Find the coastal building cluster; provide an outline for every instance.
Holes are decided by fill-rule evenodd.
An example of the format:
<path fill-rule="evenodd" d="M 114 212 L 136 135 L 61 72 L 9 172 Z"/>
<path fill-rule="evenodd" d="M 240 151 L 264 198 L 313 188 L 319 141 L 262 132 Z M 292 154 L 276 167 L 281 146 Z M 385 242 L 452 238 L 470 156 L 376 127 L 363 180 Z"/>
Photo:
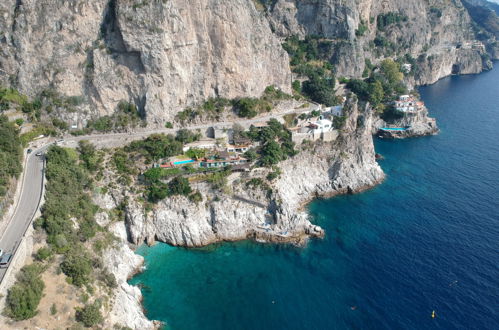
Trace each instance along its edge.
<path fill-rule="evenodd" d="M 401 95 L 398 100 L 394 102 L 394 106 L 396 110 L 405 113 L 415 113 L 424 109 L 424 102 L 421 101 L 410 95 Z"/>
<path fill-rule="evenodd" d="M 244 172 L 250 170 L 250 161 L 243 154 L 257 145 L 249 139 L 234 137 L 233 128 L 213 128 L 214 138 L 207 137 L 195 142 L 185 144 L 183 150 L 185 154 L 189 154 L 189 151 L 195 151 L 191 154 L 199 154 L 201 155 L 190 158 L 183 155 L 177 156 L 153 165 L 156 167 L 167 168 L 172 168 L 185 166 L 189 166 L 208 169 L 231 167 L 232 171 L 239 171 Z"/>
<path fill-rule="evenodd" d="M 183 148 L 184 155 L 175 156 L 158 162 L 152 167 L 171 168 L 188 166 L 207 169 L 224 168 L 230 165 L 231 171 L 246 172 L 251 170 L 251 161 L 245 155 L 246 152 L 259 146 L 259 142 L 255 142 L 241 134 L 236 134 L 234 128 L 214 126 L 208 130 L 207 136 L 197 141 L 185 144 Z M 339 134 L 338 130 L 334 128 L 333 120 L 335 116 L 341 116 L 343 111 L 343 106 L 325 107 L 320 105 L 313 111 L 303 113 L 294 119 L 293 123 L 289 129 L 294 143 L 299 144 L 305 140 L 314 141 L 322 140 L 327 142 L 335 140 Z M 261 122 L 251 125 L 260 129 L 269 125 L 265 122 Z"/>
<path fill-rule="evenodd" d="M 306 140 L 313 141 L 321 140 L 327 142 L 333 141 L 339 136 L 339 131 L 334 128 L 334 116 L 338 117 L 342 116 L 343 110 L 343 106 L 339 105 L 340 106 L 326 107 L 320 106 L 318 110 L 308 116 L 298 117 L 296 126 L 290 129 L 292 136 L 292 141 L 299 144 Z"/>

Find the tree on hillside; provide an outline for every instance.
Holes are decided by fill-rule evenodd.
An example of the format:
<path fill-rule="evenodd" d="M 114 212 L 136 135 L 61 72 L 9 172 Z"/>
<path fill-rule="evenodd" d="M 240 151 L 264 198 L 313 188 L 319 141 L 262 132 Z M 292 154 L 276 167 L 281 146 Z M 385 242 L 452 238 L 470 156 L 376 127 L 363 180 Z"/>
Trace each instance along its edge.
<path fill-rule="evenodd" d="M 383 86 L 380 81 L 376 81 L 374 82 L 369 84 L 368 91 L 369 89 L 369 100 L 374 107 L 378 106 L 383 100 L 384 96 L 384 91 Z"/>
<path fill-rule="evenodd" d="M 175 177 L 175 178 L 171 180 L 168 184 L 169 192 L 170 195 L 182 195 L 186 196 L 192 192 L 188 179 L 187 179 L 183 177 Z"/>
<path fill-rule="evenodd" d="M 400 65 L 392 60 L 393 59 L 386 59 L 382 61 L 381 66 L 381 71 L 389 83 L 390 85 L 394 85 L 399 82 L 403 79 L 403 74 L 400 70 Z"/>

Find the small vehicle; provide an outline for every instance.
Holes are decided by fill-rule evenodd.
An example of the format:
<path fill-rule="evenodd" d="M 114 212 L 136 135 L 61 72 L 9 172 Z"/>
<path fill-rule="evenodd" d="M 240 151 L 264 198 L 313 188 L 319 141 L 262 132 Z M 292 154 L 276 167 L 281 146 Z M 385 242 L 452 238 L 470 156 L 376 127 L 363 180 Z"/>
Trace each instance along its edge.
<path fill-rule="evenodd" d="M 43 154 L 42 152 L 38 152 L 37 154 L 36 152 L 36 156 L 40 157 L 44 155 Z"/>
<path fill-rule="evenodd" d="M 0 267 L 4 268 L 5 266 L 6 268 L 12 258 L 12 254 L 10 253 L 5 253 L 0 259 Z"/>
<path fill-rule="evenodd" d="M 29 154 L 33 151 L 30 147 L 28 150 L 27 148 L 27 153 Z"/>

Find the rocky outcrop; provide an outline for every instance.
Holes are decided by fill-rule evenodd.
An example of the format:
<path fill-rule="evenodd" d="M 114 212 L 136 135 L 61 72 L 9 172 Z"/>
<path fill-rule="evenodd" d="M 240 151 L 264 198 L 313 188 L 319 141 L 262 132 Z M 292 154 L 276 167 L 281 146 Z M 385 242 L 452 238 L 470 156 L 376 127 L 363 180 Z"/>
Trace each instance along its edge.
<path fill-rule="evenodd" d="M 158 328 L 156 324 L 145 317 L 141 304 L 142 296 L 139 288 L 128 284 L 127 281 L 133 274 L 140 270 L 143 263 L 143 258 L 132 251 L 127 245 L 126 241 L 121 241 L 121 243 L 110 249 L 105 251 L 103 255 L 103 262 L 111 273 L 115 276 L 118 286 L 115 290 L 111 310 L 105 319 L 107 324 L 110 328 L 117 324 L 125 325 L 132 329 L 153 329 Z M 121 223 L 122 227 L 125 224 Z"/>
<path fill-rule="evenodd" d="M 331 196 L 339 194 L 359 192 L 375 185 L 383 180 L 384 174 L 380 167 L 375 160 L 375 154 L 371 131 L 373 123 L 373 115 L 371 107 L 360 108 L 355 100 L 349 100 L 344 109 L 347 120 L 339 138 L 333 144 L 327 143 L 320 144 L 311 150 L 301 153 L 297 156 L 284 162 L 280 165 L 284 174 L 277 182 L 276 187 L 283 205 L 282 208 L 287 209 L 291 213 L 305 203 L 318 196 Z"/>
<path fill-rule="evenodd" d="M 322 229 L 311 224 L 306 212 L 301 209 L 305 203 L 318 196 L 330 196 L 336 194 L 357 192 L 373 186 L 381 181 L 384 175 L 376 161 L 371 133 L 372 113 L 369 107 L 364 110 L 359 108 L 355 99 L 350 99 L 344 111 L 347 117 L 346 123 L 338 140 L 333 143 L 318 144 L 279 164 L 283 174 L 270 186 L 249 184 L 249 178 L 265 176 L 265 169 L 260 175 L 257 170 L 249 175 L 234 174 L 229 178 L 231 191 L 222 192 L 214 191 L 204 182 L 193 187 L 201 192 L 204 197 L 203 201 L 195 203 L 184 197 L 170 197 L 161 202 L 151 212 L 146 212 L 142 206 L 130 197 L 126 211 L 126 219 L 129 238 L 136 244 L 158 240 L 174 245 L 187 246 L 201 246 L 220 241 L 230 241 L 250 238 L 260 241 L 290 242 L 301 244 L 310 236 L 324 236 Z"/>
<path fill-rule="evenodd" d="M 149 123 L 164 123 L 186 107 L 211 97 L 259 96 L 268 85 L 275 85 L 286 91 L 290 90 L 291 79 L 288 57 L 263 16 L 256 10 L 252 1 L 240 0 L 225 2 L 214 0 L 124 1 L 112 0 L 55 1 L 49 0 L 5 0 L 0 5 L 0 39 L 2 55 L 0 59 L 0 81 L 11 85 L 32 96 L 49 87 L 67 96 L 82 96 L 83 103 L 77 115 L 61 113 L 60 117 L 81 123 L 90 116 L 112 114 L 121 100 L 135 103 L 145 114 Z"/>
<path fill-rule="evenodd" d="M 267 192 L 258 187 L 251 187 L 246 186 L 247 178 L 235 175 L 231 177 L 231 186 L 233 190 L 230 194 L 212 190 L 208 184 L 199 184 L 195 187 L 205 197 L 202 202 L 195 203 L 184 197 L 172 197 L 160 202 L 152 212 L 146 213 L 143 208 L 135 202 L 131 202 L 126 210 L 127 227 L 131 241 L 137 244 L 144 242 L 152 243 L 156 240 L 168 243 L 172 245 L 189 247 L 202 246 L 221 241 L 233 241 L 251 238 L 262 241 L 292 242 L 300 245 L 308 235 L 321 236 L 323 232 L 311 224 L 304 213 L 282 215 L 275 209 L 274 200 L 266 196 Z"/>
<path fill-rule="evenodd" d="M 403 138 L 416 137 L 430 135 L 435 135 L 439 133 L 439 129 L 435 118 L 429 117 L 427 108 L 423 107 L 422 109 L 414 113 L 405 113 L 400 119 L 393 119 L 387 122 L 380 118 L 374 121 L 373 130 L 373 134 L 381 138 Z M 396 130 L 391 130 L 388 128 L 399 128 Z"/>
<path fill-rule="evenodd" d="M 96 216 L 96 220 L 101 226 L 105 226 L 117 239 L 111 247 L 105 250 L 102 255 L 102 261 L 108 271 L 113 274 L 117 282 L 117 286 L 114 290 L 110 304 L 110 309 L 105 318 L 105 328 L 112 328 L 116 325 L 124 326 L 136 330 L 146 330 L 159 328 L 160 324 L 154 321 L 148 320 L 145 315 L 141 304 L 142 296 L 140 289 L 127 283 L 128 279 L 141 270 L 143 266 L 144 261 L 143 257 L 135 253 L 129 246 L 129 242 L 126 227 L 124 221 L 110 223 L 108 212 L 117 206 L 121 199 L 119 195 L 117 200 L 110 194 L 102 194 L 96 193 L 93 197 L 94 202 L 101 210 Z"/>

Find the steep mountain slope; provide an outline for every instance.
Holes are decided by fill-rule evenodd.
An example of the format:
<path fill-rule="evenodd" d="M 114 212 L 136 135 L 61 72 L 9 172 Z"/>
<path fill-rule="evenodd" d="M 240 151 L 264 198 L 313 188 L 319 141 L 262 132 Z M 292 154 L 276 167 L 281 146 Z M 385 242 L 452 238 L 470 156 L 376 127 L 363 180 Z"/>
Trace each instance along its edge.
<path fill-rule="evenodd" d="M 330 60 L 338 76 L 361 77 L 367 61 L 376 62 L 386 57 L 410 56 L 418 61 L 412 83 L 429 84 L 449 74 L 477 73 L 491 65 L 481 45 L 473 43 L 477 35 L 467 10 L 460 0 L 352 0 L 236 0 L 230 1 L 208 0 L 157 0 L 151 1 L 129 0 L 82 0 L 77 2 L 61 0 L 5 0 L 0 3 L 0 83 L 14 87 L 33 97 L 47 89 L 65 96 L 77 96 L 79 100 L 78 111 L 57 116 L 83 127 L 89 118 L 112 114 L 120 101 L 133 102 L 146 118 L 149 125 L 162 125 L 186 107 L 196 104 L 210 97 L 259 96 L 266 86 L 273 85 L 289 92 L 292 78 L 288 56 L 281 46 L 283 38 L 293 35 L 319 35 L 331 41 Z M 493 40 L 484 40 L 493 56 L 499 53 Z"/>
<path fill-rule="evenodd" d="M 265 21 L 251 1 L 239 0 L 224 2 L 213 0 L 191 1 L 177 0 L 163 1 L 86 0 L 77 2 L 57 0 L 7 0 L 0 3 L 0 35 L 2 54 L 0 59 L 1 81 L 14 86 L 32 96 L 47 88 L 53 88 L 67 96 L 84 96 L 89 114 L 100 115 L 112 113 L 120 100 L 132 102 L 145 112 L 149 122 L 171 119 L 178 110 L 209 97 L 222 96 L 231 98 L 244 95 L 259 96 L 268 85 L 275 85 L 289 91 L 291 82 L 287 55 Z"/>
<path fill-rule="evenodd" d="M 475 37 L 468 12 L 459 0 L 450 1 L 436 0 L 425 1 L 417 0 L 395 1 L 357 0 L 348 2 L 337 0 L 305 1 L 277 0 L 269 9 L 274 30 L 279 36 L 301 35 L 320 35 L 332 41 L 334 45 L 331 60 L 336 67 L 339 75 L 352 76 L 360 76 L 365 66 L 365 60 L 375 61 L 380 58 L 403 56 L 408 54 L 417 59 L 420 69 L 415 76 L 415 83 L 420 84 L 432 83 L 441 78 L 452 73 L 467 73 L 480 72 L 483 66 L 481 56 L 482 50 L 460 47 L 460 45 L 471 42 Z"/>

